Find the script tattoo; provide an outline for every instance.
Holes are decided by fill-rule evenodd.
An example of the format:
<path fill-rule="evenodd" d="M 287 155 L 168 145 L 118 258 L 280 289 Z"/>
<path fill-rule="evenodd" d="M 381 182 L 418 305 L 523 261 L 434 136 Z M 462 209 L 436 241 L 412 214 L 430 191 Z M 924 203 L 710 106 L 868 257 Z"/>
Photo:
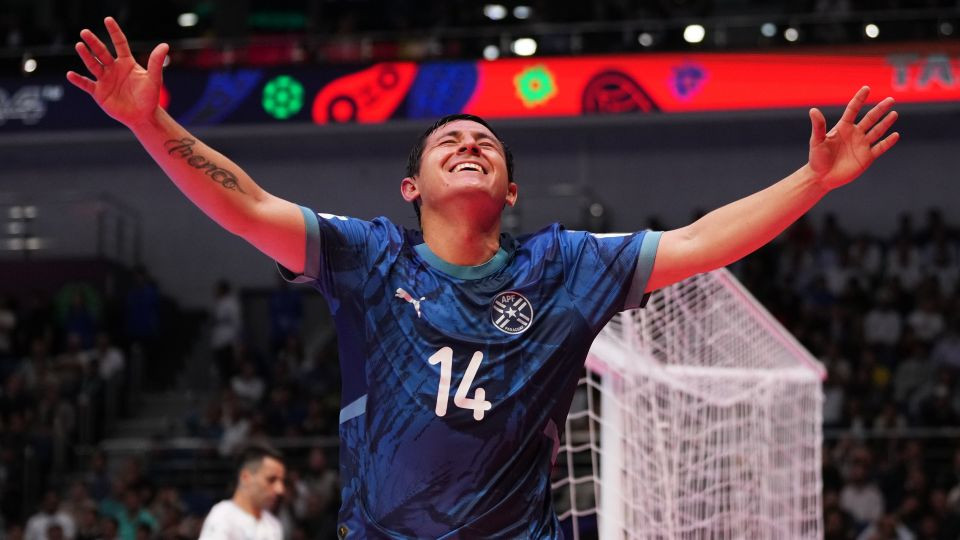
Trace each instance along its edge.
<path fill-rule="evenodd" d="M 231 172 L 218 166 L 203 156 L 194 152 L 193 147 L 196 143 L 196 140 L 189 138 L 183 138 L 181 139 L 172 139 L 165 142 L 164 146 L 169 155 L 179 157 L 185 159 L 188 165 L 202 171 L 214 181 L 222 185 L 224 188 L 237 191 L 241 193 L 245 193 L 240 187 L 237 177 Z"/>

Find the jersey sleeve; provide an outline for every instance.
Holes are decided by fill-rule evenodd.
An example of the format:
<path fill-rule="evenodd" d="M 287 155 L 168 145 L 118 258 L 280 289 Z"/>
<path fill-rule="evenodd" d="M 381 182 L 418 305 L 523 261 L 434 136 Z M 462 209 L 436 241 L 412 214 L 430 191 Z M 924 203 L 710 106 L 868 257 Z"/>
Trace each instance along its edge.
<path fill-rule="evenodd" d="M 580 231 L 570 231 L 560 230 L 560 240 L 562 249 L 566 287 L 585 319 L 596 328 L 603 326 L 616 312 L 645 306 L 647 297 L 646 291 L 662 232 L 646 231 L 629 234 L 598 234 Z"/>
<path fill-rule="evenodd" d="M 297 283 L 309 283 L 329 298 L 337 298 L 342 294 L 355 291 L 361 287 L 374 264 L 389 248 L 391 244 L 399 244 L 402 236 L 397 227 L 383 217 L 370 221 L 317 212 L 301 206 L 306 230 L 305 265 L 303 274 L 296 274 L 278 264 L 278 268 L 282 276 L 289 281 Z"/>

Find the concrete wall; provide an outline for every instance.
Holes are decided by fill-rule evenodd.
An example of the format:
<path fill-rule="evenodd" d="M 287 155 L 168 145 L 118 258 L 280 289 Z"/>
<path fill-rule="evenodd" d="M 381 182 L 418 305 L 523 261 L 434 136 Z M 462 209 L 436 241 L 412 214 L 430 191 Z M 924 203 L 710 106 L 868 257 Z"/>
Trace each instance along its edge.
<path fill-rule="evenodd" d="M 612 230 L 643 229 L 651 217 L 658 216 L 670 227 L 685 224 L 696 208 L 709 209 L 766 186 L 805 163 L 809 126 L 805 110 L 742 114 L 616 117 L 500 122 L 496 125 L 517 156 L 521 227 L 530 231 L 556 218 L 575 227 L 581 215 L 575 198 L 556 196 L 559 185 L 588 190 L 607 207 Z M 227 276 L 241 287 L 268 286 L 276 279 L 271 262 L 241 240 L 222 231 L 184 198 L 125 130 L 102 132 L 0 137 L 0 193 L 12 192 L 21 197 L 67 190 L 84 193 L 107 192 L 140 212 L 144 231 L 143 258 L 166 291 L 190 307 L 208 305 L 214 279 Z M 385 215 L 408 225 L 415 225 L 411 208 L 398 197 L 408 148 L 425 125 L 404 123 L 379 126 L 220 127 L 196 130 L 198 136 L 238 162 L 265 188 L 279 196 L 325 211 L 365 218 Z M 836 212 L 846 227 L 883 234 L 893 229 L 897 214 L 910 211 L 920 219 L 929 206 L 940 205 L 949 220 L 960 223 L 960 188 L 957 184 L 960 105 L 902 107 L 897 128 L 904 134 L 901 143 L 860 180 L 830 195 L 813 212 Z M 63 230 L 62 244 L 79 231 Z M 833 121 L 840 111 L 826 111 Z"/>

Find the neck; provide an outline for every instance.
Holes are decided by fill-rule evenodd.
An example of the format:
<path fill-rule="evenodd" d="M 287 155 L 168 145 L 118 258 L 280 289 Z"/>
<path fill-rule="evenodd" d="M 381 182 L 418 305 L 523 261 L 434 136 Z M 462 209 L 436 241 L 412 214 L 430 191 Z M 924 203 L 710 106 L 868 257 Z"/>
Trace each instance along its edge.
<path fill-rule="evenodd" d="M 259 520 L 261 516 L 261 509 L 252 503 L 248 498 L 243 496 L 239 491 L 233 495 L 232 501 L 242 510 Z"/>
<path fill-rule="evenodd" d="M 436 256 L 449 263 L 464 266 L 475 266 L 487 262 L 496 254 L 500 247 L 500 217 L 498 213 L 494 219 L 485 221 L 474 220 L 465 215 L 452 219 L 445 219 L 440 216 L 423 213 L 421 224 L 425 243 Z"/>

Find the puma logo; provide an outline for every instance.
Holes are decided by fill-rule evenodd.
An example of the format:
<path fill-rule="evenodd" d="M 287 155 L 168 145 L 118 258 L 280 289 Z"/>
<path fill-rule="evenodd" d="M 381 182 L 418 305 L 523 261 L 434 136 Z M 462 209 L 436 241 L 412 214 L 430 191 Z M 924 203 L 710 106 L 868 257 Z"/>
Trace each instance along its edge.
<path fill-rule="evenodd" d="M 420 306 L 421 302 L 425 300 L 425 297 L 423 297 L 416 299 L 403 289 L 402 288 L 398 288 L 395 294 L 395 297 L 400 298 L 404 300 L 413 305 L 416 312 L 418 318 L 420 318 L 421 314 Z"/>

